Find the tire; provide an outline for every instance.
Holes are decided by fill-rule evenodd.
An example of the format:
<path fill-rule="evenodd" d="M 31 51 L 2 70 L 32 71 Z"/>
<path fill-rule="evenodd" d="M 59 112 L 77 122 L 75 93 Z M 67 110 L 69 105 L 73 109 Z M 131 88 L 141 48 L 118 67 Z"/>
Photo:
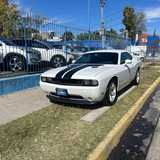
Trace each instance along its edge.
<path fill-rule="evenodd" d="M 51 67 L 58 68 L 56 67 L 61 67 L 66 65 L 65 58 L 59 55 L 57 55 L 53 57 L 51 63 Z"/>
<path fill-rule="evenodd" d="M 115 104 L 115 103 L 117 100 L 117 85 L 116 81 L 112 79 L 109 83 L 107 87 L 105 96 L 102 102 L 104 104 L 102 105 L 106 105 L 110 106 L 114 104 Z"/>
<path fill-rule="evenodd" d="M 13 72 L 18 72 L 23 70 L 24 65 L 24 61 L 22 56 L 18 55 L 11 55 L 13 56 L 9 56 L 8 59 L 8 64 L 9 70 L 11 70 Z"/>
<path fill-rule="evenodd" d="M 140 72 L 141 71 L 137 70 L 135 78 L 133 81 L 134 86 L 135 85 L 138 85 L 140 82 Z"/>
<path fill-rule="evenodd" d="M 144 62 L 144 58 L 142 57 L 139 59 L 143 62 Z"/>

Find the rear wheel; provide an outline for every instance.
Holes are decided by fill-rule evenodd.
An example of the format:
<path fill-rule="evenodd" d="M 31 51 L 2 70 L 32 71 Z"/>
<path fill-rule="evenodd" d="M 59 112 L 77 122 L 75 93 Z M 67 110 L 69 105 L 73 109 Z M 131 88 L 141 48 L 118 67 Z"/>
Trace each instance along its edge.
<path fill-rule="evenodd" d="M 53 57 L 51 62 L 51 66 L 55 68 L 63 66 L 65 66 L 66 63 L 64 58 L 62 56 L 58 55 Z"/>
<path fill-rule="evenodd" d="M 105 105 L 109 105 L 110 106 L 114 104 L 117 100 L 117 88 L 116 81 L 115 80 L 111 80 L 109 84 L 108 83 L 108 87 L 107 87 L 105 96 L 103 100 L 103 104 Z"/>
<path fill-rule="evenodd" d="M 23 60 L 22 56 L 18 55 L 11 55 L 13 56 L 9 56 L 8 59 L 8 65 L 9 69 L 13 72 L 22 71 L 23 69 Z"/>

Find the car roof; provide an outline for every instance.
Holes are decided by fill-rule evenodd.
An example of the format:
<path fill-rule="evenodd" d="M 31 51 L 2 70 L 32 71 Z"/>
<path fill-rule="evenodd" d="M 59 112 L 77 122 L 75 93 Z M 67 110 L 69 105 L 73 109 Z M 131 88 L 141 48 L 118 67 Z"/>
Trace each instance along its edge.
<path fill-rule="evenodd" d="M 104 53 L 108 52 L 113 53 L 119 53 L 119 54 L 123 52 L 127 52 L 131 53 L 129 51 L 125 50 L 98 50 L 94 51 L 90 51 L 85 53 Z"/>

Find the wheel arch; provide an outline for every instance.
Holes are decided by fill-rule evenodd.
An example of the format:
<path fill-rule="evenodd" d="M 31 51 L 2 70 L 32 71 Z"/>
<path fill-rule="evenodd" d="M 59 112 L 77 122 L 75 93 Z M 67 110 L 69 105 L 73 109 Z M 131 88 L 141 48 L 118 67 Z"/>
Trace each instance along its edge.
<path fill-rule="evenodd" d="M 53 55 L 50 61 L 50 62 L 55 58 L 53 57 L 59 56 L 63 58 L 65 60 L 66 60 L 64 56 L 60 54 L 55 54 L 57 55 Z"/>
<path fill-rule="evenodd" d="M 118 88 L 118 77 L 116 76 L 112 76 L 114 77 L 111 77 L 108 83 L 108 84 L 112 81 L 110 80 L 115 80 L 116 81 L 116 85 Z"/>
<path fill-rule="evenodd" d="M 55 57 L 58 56 L 62 58 L 63 58 L 65 66 L 66 64 L 66 60 L 64 56 L 60 54 L 57 54 L 53 56 L 52 57 L 50 61 L 50 66 L 53 67 L 54 67 L 52 63 Z"/>
<path fill-rule="evenodd" d="M 23 60 L 27 61 L 26 60 L 26 57 L 25 59 L 24 55 L 17 53 L 13 52 L 9 52 L 11 53 L 6 54 L 4 58 L 5 63 L 6 63 L 9 57 L 17 55 L 18 56 L 22 56 Z"/>

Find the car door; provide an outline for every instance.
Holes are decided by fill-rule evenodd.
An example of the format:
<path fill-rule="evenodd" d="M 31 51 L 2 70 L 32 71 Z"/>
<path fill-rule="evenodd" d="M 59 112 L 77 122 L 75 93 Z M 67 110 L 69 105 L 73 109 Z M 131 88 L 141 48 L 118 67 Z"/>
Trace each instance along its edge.
<path fill-rule="evenodd" d="M 121 55 L 119 69 L 120 72 L 118 73 L 120 74 L 119 77 L 119 88 L 121 89 L 128 85 L 131 81 L 133 72 L 133 63 L 129 64 L 127 64 L 126 65 L 125 60 L 129 59 L 127 60 L 132 60 L 133 58 L 128 52 L 125 52 L 121 53 Z"/>
<path fill-rule="evenodd" d="M 52 53 L 48 53 L 48 47 L 46 46 L 42 43 L 38 41 L 34 40 L 30 40 L 26 43 L 30 43 L 28 44 L 34 49 L 40 51 L 41 55 L 43 61 L 50 61 L 50 54 Z"/>

